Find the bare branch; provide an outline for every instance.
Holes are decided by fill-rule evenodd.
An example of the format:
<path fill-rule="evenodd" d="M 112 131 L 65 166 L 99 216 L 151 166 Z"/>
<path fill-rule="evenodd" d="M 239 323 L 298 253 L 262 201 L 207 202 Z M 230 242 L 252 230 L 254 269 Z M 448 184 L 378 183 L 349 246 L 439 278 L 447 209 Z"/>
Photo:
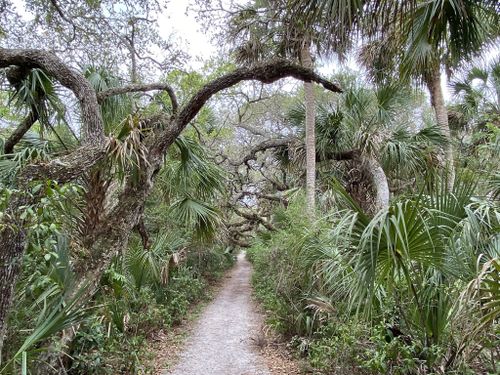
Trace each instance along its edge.
<path fill-rule="evenodd" d="M 271 223 L 254 213 L 248 213 L 241 210 L 235 207 L 232 207 L 233 211 L 239 216 L 244 218 L 250 221 L 256 222 L 261 224 L 267 229 L 271 231 L 275 231 L 277 229 Z"/>
<path fill-rule="evenodd" d="M 243 158 L 238 161 L 233 161 L 230 163 L 236 166 L 248 163 L 251 160 L 255 160 L 257 156 L 257 153 L 265 151 L 272 148 L 276 148 L 286 146 L 292 142 L 297 139 L 291 137 L 287 138 L 273 139 L 266 140 L 254 146 Z"/>
<path fill-rule="evenodd" d="M 238 200 L 246 196 L 254 196 L 258 198 L 269 200 L 281 203 L 287 204 L 288 200 L 285 198 L 281 196 L 276 195 L 264 194 L 257 192 L 244 191 L 239 194 L 238 198 Z"/>
<path fill-rule="evenodd" d="M 292 77 L 299 80 L 316 82 L 332 92 L 342 92 L 342 90 L 335 84 L 321 77 L 311 70 L 302 67 L 284 60 L 275 60 L 269 63 L 253 67 L 237 69 L 207 84 L 194 95 L 181 110 L 178 119 L 178 125 L 181 130 L 192 120 L 207 101 L 215 94 L 223 90 L 233 86 L 242 81 L 251 80 L 256 80 L 268 84 L 275 82 L 280 79 L 287 77 Z"/>
<path fill-rule="evenodd" d="M 238 123 L 236 126 L 236 127 L 241 128 L 245 130 L 254 135 L 265 137 L 269 135 L 268 133 L 264 131 L 253 127 L 243 123 Z"/>
<path fill-rule="evenodd" d="M 111 96 L 119 95 L 134 92 L 144 92 L 156 90 L 166 91 L 170 98 L 172 105 L 172 110 L 174 114 L 177 113 L 178 107 L 178 103 L 177 98 L 173 89 L 171 86 L 165 83 L 154 83 L 150 84 L 136 84 L 120 87 L 112 88 L 98 93 L 98 102 L 101 103 L 107 98 Z"/>
<path fill-rule="evenodd" d="M 71 25 L 73 29 L 73 33 L 72 37 L 69 41 L 69 42 L 73 42 L 75 40 L 76 36 L 76 30 L 77 28 L 74 22 L 67 17 L 62 10 L 56 0 L 50 0 L 51 5 L 52 4 L 56 11 L 63 20 Z"/>
<path fill-rule="evenodd" d="M 13 152 L 14 147 L 22 138 L 38 119 L 39 115 L 37 109 L 33 106 L 26 117 L 5 141 L 4 146 L 4 153 L 9 154 Z"/>

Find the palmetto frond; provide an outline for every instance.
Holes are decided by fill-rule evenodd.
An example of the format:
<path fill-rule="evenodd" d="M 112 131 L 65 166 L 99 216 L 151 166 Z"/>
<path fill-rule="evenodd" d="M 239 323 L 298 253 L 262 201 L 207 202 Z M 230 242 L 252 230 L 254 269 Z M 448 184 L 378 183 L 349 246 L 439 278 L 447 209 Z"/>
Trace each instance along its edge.
<path fill-rule="evenodd" d="M 195 237 L 202 239 L 210 239 L 215 235 L 217 227 L 219 226 L 221 221 L 219 212 L 215 208 L 204 202 L 190 197 L 185 197 L 175 202 L 172 206 L 172 210 L 174 215 L 179 218 L 180 221 L 188 226 L 193 226 Z"/>
<path fill-rule="evenodd" d="M 38 112 L 42 121 L 47 122 L 50 110 L 54 110 L 62 115 L 64 106 L 58 96 L 56 88 L 51 78 L 43 71 L 39 69 L 32 69 L 24 80 L 16 86 L 11 96 L 10 101 L 14 103 L 18 108 L 26 107 L 30 108 L 34 107 Z"/>
<path fill-rule="evenodd" d="M 494 61 L 486 66 L 474 65 L 459 73 L 450 83 L 450 87 L 454 95 L 456 102 L 451 108 L 452 118 L 451 124 L 458 130 L 470 130 L 478 126 L 484 126 L 484 123 L 493 122 L 500 117 L 500 81 L 497 76 L 500 65 L 500 61 Z"/>
<path fill-rule="evenodd" d="M 106 133 L 110 134 L 116 131 L 116 129 L 120 127 L 120 123 L 132 112 L 132 101 L 128 95 L 116 95 L 106 98 L 101 105 L 101 111 L 105 126 Z M 84 74 L 86 78 L 94 88 L 98 92 L 104 91 L 108 89 L 122 85 L 123 83 L 118 77 L 114 75 L 108 70 L 102 67 L 91 67 L 86 68 Z"/>
<path fill-rule="evenodd" d="M 406 46 L 401 66 L 404 73 L 410 75 L 414 72 L 423 72 L 436 66 L 444 59 L 444 63 L 448 66 L 455 66 L 466 58 L 477 55 L 487 43 L 498 36 L 499 11 L 497 2 L 486 0 L 481 1 L 463 0 L 439 0 L 420 3 L 408 14 L 406 34 L 408 39 L 404 42 Z"/>
<path fill-rule="evenodd" d="M 411 132 L 405 127 L 397 127 L 392 130 L 381 150 L 382 160 L 385 170 L 395 170 L 399 172 L 405 171 L 414 174 L 416 173 L 425 174 L 425 169 L 432 166 L 429 162 L 429 155 L 432 155 L 433 149 L 441 149 L 445 147 L 447 143 L 446 139 L 442 134 L 439 128 L 435 126 L 426 126 L 415 133 Z"/>
<path fill-rule="evenodd" d="M 26 291 L 35 292 L 33 285 L 43 285 L 43 289 L 30 296 L 34 298 L 27 311 L 36 316 L 30 335 L 24 340 L 19 348 L 0 373 L 7 369 L 10 363 L 19 361 L 22 355 L 30 355 L 32 351 L 38 352 L 42 350 L 36 346 L 64 330 L 80 323 L 86 319 L 92 307 L 83 308 L 84 302 L 82 298 L 88 286 L 85 282 L 77 289 L 73 271 L 71 267 L 69 240 L 65 235 L 58 235 L 53 253 L 46 254 L 44 267 L 39 268 L 43 276 L 37 273 L 29 275 L 22 281 L 17 298 L 22 299 L 28 297 Z M 45 280 L 41 284 L 40 279 Z"/>
<path fill-rule="evenodd" d="M 174 237 L 170 233 L 166 233 L 157 236 L 150 247 L 146 249 L 138 244 L 136 244 L 127 251 L 124 261 L 126 270 L 131 277 L 135 288 L 139 291 L 144 285 L 151 284 L 158 284 L 162 282 L 162 271 L 165 265 L 173 254 L 186 244 L 183 239 Z"/>
<path fill-rule="evenodd" d="M 473 278 L 461 294 L 456 303 L 456 314 L 475 319 L 470 332 L 461 338 L 460 343 L 459 350 L 462 351 L 478 336 L 484 336 L 488 334 L 498 321 L 500 317 L 500 259 L 498 255 L 500 250 L 498 250 L 497 256 L 483 263 L 474 279 Z M 500 248 L 500 240 L 498 244 Z"/>
<path fill-rule="evenodd" d="M 225 189 L 223 183 L 225 174 L 223 170 L 209 159 L 207 151 L 195 140 L 181 136 L 175 142 L 176 147 L 171 149 L 170 155 L 165 164 L 159 176 L 159 183 L 162 194 L 167 201 L 176 200 L 176 197 L 189 195 L 201 199 L 209 200 Z"/>
<path fill-rule="evenodd" d="M 135 116 L 129 115 L 120 123 L 118 129 L 120 133 L 116 136 L 109 136 L 106 140 L 105 147 L 108 155 L 108 159 L 111 163 L 113 172 L 117 174 L 122 180 L 128 175 L 131 175 L 137 179 L 141 166 L 148 163 L 147 156 L 147 149 L 142 141 L 143 131 L 141 128 L 141 123 L 139 118 Z"/>
<path fill-rule="evenodd" d="M 47 140 L 41 139 L 39 135 L 33 132 L 27 132 L 19 143 L 16 151 L 12 154 L 4 154 L 0 155 L 0 183 L 9 184 L 13 182 L 18 172 L 27 164 L 37 161 L 49 160 L 51 153 L 51 149 L 50 144 Z"/>
<path fill-rule="evenodd" d="M 85 293 L 86 285 L 79 289 L 70 300 L 66 301 L 62 300 L 58 300 L 46 306 L 41 315 L 39 315 L 38 323 L 31 334 L 27 337 L 13 357 L 0 371 L 1 372 L 7 369 L 10 364 L 15 361 L 19 361 L 21 356 L 27 356 L 28 352 L 34 348 L 39 343 L 68 328 L 76 325 L 80 323 L 88 316 L 89 312 L 92 308 L 81 308 L 84 304 L 81 297 Z"/>
<path fill-rule="evenodd" d="M 498 199 L 500 196 L 500 173 L 495 173 L 497 174 L 494 174 L 490 177 L 489 182 L 490 189 L 492 196 L 493 199 Z"/>
<path fill-rule="evenodd" d="M 40 100 L 48 96 L 54 95 L 55 91 L 53 83 L 46 73 L 39 69 L 33 69 L 23 81 L 19 84 L 17 86 L 11 97 L 11 101 L 15 102 L 16 106 L 29 105 L 37 105 Z"/>

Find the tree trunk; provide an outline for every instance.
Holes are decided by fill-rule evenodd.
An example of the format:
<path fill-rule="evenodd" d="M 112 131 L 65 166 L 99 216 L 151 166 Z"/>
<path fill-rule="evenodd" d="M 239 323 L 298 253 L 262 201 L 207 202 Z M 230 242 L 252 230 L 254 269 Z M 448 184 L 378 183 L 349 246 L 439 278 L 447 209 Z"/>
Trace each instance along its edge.
<path fill-rule="evenodd" d="M 126 248 L 131 234 L 136 226 L 140 223 L 143 213 L 145 202 L 150 193 L 153 186 L 154 170 L 159 168 L 160 162 L 156 160 L 148 167 L 143 165 L 141 169 L 143 173 L 140 182 L 129 181 L 113 207 L 106 215 L 99 213 L 100 221 L 98 226 L 91 228 L 91 233 L 87 233 L 87 240 L 85 246 L 85 257 L 75 262 L 74 269 L 76 282 L 72 292 L 68 295 L 68 299 L 72 298 L 84 287 L 84 291 L 78 298 L 84 302 L 84 306 L 89 304 L 98 289 L 103 274 L 109 267 L 114 257 L 122 253 Z M 66 369 L 69 357 L 58 348 L 69 348 L 77 332 L 73 329 L 68 329 L 60 335 L 62 336 L 56 345 L 43 355 L 43 362 L 39 364 L 36 374 L 66 374 Z"/>
<path fill-rule="evenodd" d="M 4 154 L 12 154 L 14 147 L 22 138 L 38 119 L 39 115 L 36 107 L 33 106 L 27 116 L 21 123 L 7 139 L 4 144 Z"/>
<path fill-rule="evenodd" d="M 25 204 L 26 200 L 19 195 L 12 197 L 9 207 L 4 213 L 5 220 L 2 224 L 3 227 L 0 238 L 2 247 L 0 253 L 0 354 L 1 356 L 6 326 L 6 320 L 8 311 L 11 304 L 15 285 L 20 272 L 23 254 L 25 246 L 26 236 L 21 219 L 17 220 L 19 213 L 17 211 L 19 207 Z"/>
<path fill-rule="evenodd" d="M 387 177 L 383 169 L 377 160 L 371 157 L 365 157 L 362 161 L 363 168 L 365 173 L 369 176 L 373 191 L 374 191 L 374 208 L 376 212 L 389 206 L 389 199 L 390 195 Z"/>
<path fill-rule="evenodd" d="M 426 78 L 426 82 L 431 98 L 431 104 L 433 107 L 435 112 L 437 125 L 438 125 L 442 134 L 446 137 L 447 143 L 442 160 L 440 160 L 442 166 L 446 171 L 447 185 L 449 192 L 453 189 L 455 173 L 453 149 L 448 121 L 448 113 L 445 105 L 444 98 L 441 86 L 441 80 L 439 66 L 437 66 Z"/>
<path fill-rule="evenodd" d="M 314 216 L 315 206 L 315 189 L 316 167 L 315 122 L 315 99 L 313 83 L 309 81 L 304 81 L 305 105 L 305 127 L 306 169 L 306 199 L 307 209 L 310 216 Z M 303 67 L 311 69 L 313 65 L 309 47 L 309 43 L 305 43 L 301 51 L 301 62 Z"/>

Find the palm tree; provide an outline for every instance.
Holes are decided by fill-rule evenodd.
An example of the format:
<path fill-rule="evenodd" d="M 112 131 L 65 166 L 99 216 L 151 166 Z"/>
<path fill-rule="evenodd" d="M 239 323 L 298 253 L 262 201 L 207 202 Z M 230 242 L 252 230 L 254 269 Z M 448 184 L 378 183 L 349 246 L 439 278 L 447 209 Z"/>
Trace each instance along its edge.
<path fill-rule="evenodd" d="M 232 37 L 239 45 L 236 51 L 236 56 L 242 61 L 256 60 L 276 56 L 298 59 L 304 67 L 313 69 L 313 50 L 318 55 L 336 53 L 342 56 L 352 44 L 351 35 L 362 8 L 362 2 L 355 0 L 348 1 L 339 6 L 330 15 L 331 21 L 335 26 L 328 24 L 329 30 L 335 29 L 335 36 L 326 30 L 324 19 L 324 13 L 315 11 L 315 6 L 323 7 L 316 2 L 289 0 L 272 0 L 268 1 L 256 1 L 254 5 L 244 9 L 233 19 L 232 32 Z M 315 128 L 315 96 L 312 84 L 304 82 L 304 91 L 306 111 L 306 186 L 307 208 L 309 215 L 313 216 L 315 208 L 316 175 Z M 314 17 L 304 19 L 304 12 L 314 13 Z"/>
<path fill-rule="evenodd" d="M 394 76 L 393 72 L 398 70 L 403 79 L 415 78 L 424 84 L 430 93 L 431 103 L 434 109 L 436 121 L 442 132 L 449 140 L 441 164 L 447 168 L 448 187 L 452 189 L 455 173 L 454 158 L 448 119 L 448 115 L 441 84 L 441 69 L 445 67 L 448 74 L 463 62 L 481 53 L 483 49 L 498 37 L 499 10 L 497 1 L 485 0 L 480 1 L 464 0 L 436 0 L 432 1 L 417 2 L 413 8 L 402 7 L 399 12 L 400 16 L 374 33 L 369 31 L 368 36 L 373 42 L 366 45 L 362 54 L 362 58 L 372 71 L 374 77 Z"/>
<path fill-rule="evenodd" d="M 500 59 L 485 66 L 474 65 L 469 67 L 451 81 L 450 86 L 452 93 L 455 98 L 455 103 L 448 108 L 451 130 L 458 132 L 469 133 L 473 130 L 479 128 L 484 128 L 487 123 L 500 124 Z"/>
<path fill-rule="evenodd" d="M 238 60 L 245 63 L 253 63 L 264 58 L 269 58 L 269 54 L 296 59 L 300 61 L 301 65 L 309 69 L 313 69 L 313 62 L 311 54 L 311 38 L 307 30 L 300 28 L 297 22 L 290 23 L 281 12 L 281 1 L 267 1 L 263 3 L 257 2 L 241 11 L 237 17 L 233 18 L 232 25 L 236 32 L 232 35 L 233 39 L 243 39 L 243 44 L 240 40 L 235 52 Z M 315 182 L 316 178 L 315 157 L 315 96 L 313 86 L 310 82 L 303 82 L 304 100 L 306 111 L 306 161 L 305 165 L 306 173 L 306 194 L 308 215 L 313 216 L 315 205 Z M 261 26 L 258 21 L 262 18 L 269 19 Z M 258 9 L 265 5 L 264 16 Z"/>
<path fill-rule="evenodd" d="M 376 212 L 389 206 L 389 174 L 400 180 L 407 175 L 409 179 L 427 175 L 429 166 L 426 154 L 443 145 L 446 141 L 439 133 L 438 129 L 420 124 L 414 118 L 414 112 L 417 102 L 412 96 L 410 89 L 399 86 L 389 86 L 370 89 L 361 86 L 357 83 L 348 83 L 349 79 L 343 79 L 345 89 L 344 94 L 336 106 L 319 104 L 316 122 L 317 133 L 316 144 L 316 159 L 330 169 L 332 160 L 352 162 L 352 169 L 358 168 L 370 191 L 369 199 L 364 198 L 365 191 L 351 191 L 364 209 Z M 305 107 L 299 106 L 290 111 L 289 120 L 296 128 L 303 129 L 305 117 Z M 346 176 L 348 186 L 350 177 Z"/>
<path fill-rule="evenodd" d="M 450 87 L 455 98 L 454 103 L 448 108 L 450 127 L 452 131 L 460 141 L 459 146 L 462 157 L 460 161 L 461 167 L 473 170 L 480 170 L 484 176 L 489 176 L 488 180 L 482 182 L 484 192 L 493 197 L 498 197 L 500 192 L 499 184 L 500 176 L 498 172 L 500 164 L 496 156 L 499 152 L 500 144 L 497 129 L 500 125 L 500 62 L 497 60 L 487 65 L 472 65 L 452 80 Z"/>
<path fill-rule="evenodd" d="M 311 217 L 314 216 L 315 204 L 316 180 L 316 141 L 315 130 L 316 126 L 315 121 L 316 104 L 313 84 L 310 82 L 303 82 L 305 102 L 305 138 L 306 160 L 306 206 Z M 301 51 L 301 62 L 304 67 L 311 69 L 314 68 L 310 51 L 309 43 L 305 41 Z"/>

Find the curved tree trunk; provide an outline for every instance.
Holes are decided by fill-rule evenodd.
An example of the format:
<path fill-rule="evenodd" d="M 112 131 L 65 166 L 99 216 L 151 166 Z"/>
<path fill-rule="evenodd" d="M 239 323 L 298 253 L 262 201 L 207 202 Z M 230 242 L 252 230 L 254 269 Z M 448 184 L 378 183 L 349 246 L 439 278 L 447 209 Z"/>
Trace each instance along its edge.
<path fill-rule="evenodd" d="M 314 215 L 315 205 L 315 189 L 316 167 L 315 122 L 315 101 L 314 88 L 312 82 L 304 82 L 305 104 L 305 127 L 306 169 L 306 201 L 308 213 L 312 216 Z M 308 43 L 304 43 L 301 52 L 301 62 L 303 67 L 311 69 L 313 65 Z"/>
<path fill-rule="evenodd" d="M 374 190 L 374 208 L 376 212 L 389 206 L 389 202 L 390 194 L 387 177 L 383 169 L 377 160 L 371 157 L 364 157 L 362 163 L 364 171 L 370 178 L 373 190 Z"/>
<path fill-rule="evenodd" d="M 431 99 L 431 103 L 435 112 L 437 124 L 448 142 L 444 151 L 444 160 L 441 160 L 441 166 L 446 169 L 447 186 L 449 191 L 453 189 L 455 174 L 453 150 L 448 120 L 448 112 L 444 102 L 444 98 L 441 86 L 441 79 L 439 65 L 426 77 L 426 84 L 430 93 Z"/>

